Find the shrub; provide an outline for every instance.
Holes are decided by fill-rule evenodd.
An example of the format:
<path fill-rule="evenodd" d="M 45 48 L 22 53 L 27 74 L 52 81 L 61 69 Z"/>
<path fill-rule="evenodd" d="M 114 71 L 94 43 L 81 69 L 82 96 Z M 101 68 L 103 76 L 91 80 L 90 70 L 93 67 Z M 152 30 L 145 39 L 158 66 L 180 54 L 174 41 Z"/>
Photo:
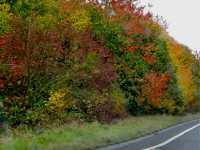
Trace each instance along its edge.
<path fill-rule="evenodd" d="M 95 39 L 104 41 L 105 44 L 107 48 L 108 48 L 112 51 L 114 55 L 119 56 L 122 52 L 122 47 L 127 44 L 127 40 L 126 39 L 123 35 L 123 29 L 121 25 L 116 22 L 116 23 L 111 22 L 113 23 L 107 21 L 105 17 L 101 12 L 94 10 L 93 9 L 90 13 L 91 17 L 91 24 L 93 35 Z"/>
<path fill-rule="evenodd" d="M 94 97 L 96 97 L 95 102 L 94 109 L 95 107 L 95 115 L 98 121 L 105 123 L 109 123 L 112 122 L 113 119 L 122 118 L 126 116 L 126 101 L 124 96 L 122 92 L 118 89 L 115 88 L 110 91 L 104 91 L 106 92 L 102 94 L 104 95 L 98 95 Z"/>
<path fill-rule="evenodd" d="M 10 31 L 11 29 L 10 23 L 11 15 L 9 11 L 10 11 L 10 6 L 8 4 L 2 3 L 4 4 L 0 4 L 0 36 L 5 33 Z"/>
<path fill-rule="evenodd" d="M 177 110 L 181 111 L 181 107 L 183 106 L 183 100 L 181 95 L 182 93 L 178 88 L 175 74 L 172 65 L 171 66 L 169 55 L 166 46 L 165 42 L 154 37 L 150 37 L 143 35 L 133 35 L 132 38 L 133 40 L 131 44 L 134 48 L 134 50 L 124 52 L 121 58 L 119 67 L 117 67 L 119 78 L 118 80 L 121 88 L 123 89 L 126 94 L 126 96 L 129 100 L 129 109 L 131 113 L 136 114 L 141 113 L 160 112 L 161 100 L 160 98 L 164 96 L 167 92 L 169 94 L 168 98 L 176 103 L 177 107 Z M 153 75 L 152 72 L 154 72 L 158 75 Z M 155 85 L 155 88 L 151 87 Z"/>
<path fill-rule="evenodd" d="M 90 91 L 90 92 L 87 90 L 80 90 L 76 91 L 75 100 L 77 111 L 81 112 L 86 120 L 91 121 L 95 120 L 96 119 L 101 122 L 104 123 L 108 123 L 112 122 L 113 119 L 118 118 L 122 118 L 126 116 L 127 115 L 126 110 L 126 102 L 125 98 L 123 94 L 119 89 L 114 88 L 110 90 L 105 90 L 101 92 L 93 90 Z"/>
<path fill-rule="evenodd" d="M 46 16 L 44 15 L 49 14 L 56 15 L 58 3 L 54 0 L 30 0 L 26 1 L 20 0 L 18 0 L 13 4 L 12 9 L 13 13 L 18 15 L 27 21 L 28 20 L 31 18 L 27 19 L 27 18 L 31 16 Z"/>
<path fill-rule="evenodd" d="M 61 91 L 58 91 L 54 92 L 50 92 L 50 95 L 49 100 L 46 105 L 47 109 L 51 110 L 49 111 L 52 112 L 59 112 L 64 110 L 65 108 L 65 104 L 64 99 L 65 93 Z"/>
<path fill-rule="evenodd" d="M 98 121 L 102 122 L 103 123 L 109 123 L 113 120 L 114 116 L 113 111 L 113 104 L 111 99 L 108 98 L 110 97 L 104 96 L 98 96 L 95 102 L 95 115 Z"/>
<path fill-rule="evenodd" d="M 166 99 L 161 99 L 161 102 L 159 108 L 160 108 L 162 113 L 173 114 L 177 113 L 177 108 L 176 104 L 174 100 Z"/>
<path fill-rule="evenodd" d="M 50 96 L 48 100 L 45 105 L 48 111 L 49 109 L 49 112 L 54 113 L 58 113 L 66 111 L 69 111 L 71 108 L 72 110 L 73 104 L 74 106 L 72 96 L 70 96 L 69 90 L 57 90 L 59 91 L 50 92 Z"/>
<path fill-rule="evenodd" d="M 74 29 L 78 32 L 83 31 L 87 28 L 89 27 L 90 23 L 90 17 L 88 12 L 84 9 L 80 9 L 82 8 L 78 9 L 73 10 L 75 11 L 70 12 L 68 19 L 68 20 Z"/>
<path fill-rule="evenodd" d="M 89 52 L 91 53 L 86 54 L 84 62 L 81 64 L 81 69 L 85 70 L 87 72 L 92 72 L 95 68 L 98 63 L 99 63 L 99 59 L 100 59 L 97 53 L 93 52 Z"/>
<path fill-rule="evenodd" d="M 89 121 L 97 120 L 101 122 L 106 122 L 110 123 L 114 118 L 122 118 L 126 116 L 128 111 L 133 115 L 142 114 L 167 113 L 174 114 L 183 111 L 183 107 L 186 106 L 190 109 L 197 105 L 199 81 L 198 62 L 195 67 L 192 74 L 190 63 L 193 59 L 190 53 L 186 51 L 178 44 L 174 44 L 168 39 L 161 39 L 162 29 L 158 22 L 154 22 L 150 13 L 145 14 L 144 8 L 137 8 L 129 2 L 125 3 L 121 1 L 112 1 L 112 7 L 103 9 L 93 3 L 86 4 L 85 1 L 75 0 L 66 1 L 64 0 L 26 0 L 28 1 L 18 0 L 13 3 L 10 10 L 6 3 L 0 5 L 0 46 L 0 108 L 0 112 L 8 121 L 12 125 L 17 125 L 21 123 L 32 125 L 46 123 L 53 120 L 65 121 L 67 117 L 76 114 L 82 119 Z M 183 67 L 177 68 L 178 64 Z M 109 8 L 114 8 L 111 12 Z M 186 104 L 183 100 L 187 100 Z"/>
<path fill-rule="evenodd" d="M 118 118 L 122 118 L 126 116 L 127 114 L 127 106 L 128 104 L 126 98 L 124 94 L 119 88 L 116 88 L 112 87 L 114 88 L 110 91 L 111 95 L 110 93 L 111 97 L 110 95 L 113 104 L 113 108 L 112 109 L 114 117 Z"/>
<path fill-rule="evenodd" d="M 0 95 L 0 127 L 3 122 L 4 122 L 5 118 L 4 119 L 5 116 L 4 115 L 3 102 L 3 98 L 4 100 L 3 95 Z"/>
<path fill-rule="evenodd" d="M 3 100 L 3 108 L 6 119 L 8 120 L 11 125 L 15 126 L 20 124 L 21 123 L 25 123 L 26 119 L 26 112 L 28 105 L 26 100 L 25 97 L 21 96 L 11 96 L 13 97 L 8 97 Z"/>
<path fill-rule="evenodd" d="M 162 97 L 165 93 L 167 88 L 167 83 L 169 80 L 169 76 L 165 74 L 159 75 L 160 74 L 150 73 L 148 74 L 146 74 L 144 78 L 145 82 L 143 86 L 144 94 L 147 98 L 148 99 L 148 103 L 154 107 L 159 107 L 160 103 L 161 105 L 161 99 L 160 101 L 161 95 Z"/>
<path fill-rule="evenodd" d="M 179 87 L 182 91 L 182 94 L 185 101 L 183 103 L 186 109 L 188 104 L 189 105 L 194 102 L 193 95 L 193 89 L 195 89 L 192 79 L 192 70 L 191 66 L 192 62 L 191 63 L 192 56 L 189 51 L 187 51 L 184 47 L 177 43 L 175 43 L 172 41 L 168 41 L 167 44 L 169 51 L 170 57 L 172 61 L 175 68 L 176 68 L 175 72 L 177 77 L 177 83 Z"/>
<path fill-rule="evenodd" d="M 193 92 L 194 100 L 193 109 L 195 109 L 191 111 L 197 110 L 195 111 L 200 111 L 200 63 L 199 59 L 200 60 L 199 54 L 197 51 L 194 56 L 196 58 L 193 58 L 192 69 L 192 76 L 193 82 L 195 86 L 195 88 Z"/>

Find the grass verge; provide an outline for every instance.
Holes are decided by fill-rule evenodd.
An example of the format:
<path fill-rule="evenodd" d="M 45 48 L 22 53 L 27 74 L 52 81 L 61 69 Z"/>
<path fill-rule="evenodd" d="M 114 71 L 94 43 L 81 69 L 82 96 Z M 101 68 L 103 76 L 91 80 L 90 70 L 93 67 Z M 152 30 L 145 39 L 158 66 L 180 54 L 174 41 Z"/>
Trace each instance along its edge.
<path fill-rule="evenodd" d="M 188 114 L 184 116 L 170 116 L 162 115 L 150 116 L 130 117 L 124 120 L 121 120 L 109 125 L 101 124 L 96 122 L 92 123 L 73 123 L 63 126 L 50 128 L 38 133 L 34 131 L 26 130 L 26 132 L 17 130 L 19 132 L 8 130 L 7 134 L 2 134 L 0 138 L 0 150 L 83 150 L 94 149 L 94 148 L 111 144 L 118 143 L 139 137 L 147 134 L 170 126 L 181 122 L 188 121 L 195 119 L 200 118 L 200 114 Z"/>

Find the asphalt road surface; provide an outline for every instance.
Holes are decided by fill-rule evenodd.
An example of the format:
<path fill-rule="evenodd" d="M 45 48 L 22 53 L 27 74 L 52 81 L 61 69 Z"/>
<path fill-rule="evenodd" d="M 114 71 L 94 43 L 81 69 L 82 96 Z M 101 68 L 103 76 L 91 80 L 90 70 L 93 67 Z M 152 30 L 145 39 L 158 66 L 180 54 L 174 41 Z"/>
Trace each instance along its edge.
<path fill-rule="evenodd" d="M 198 120 L 194 120 L 196 121 L 193 121 L 177 125 L 161 131 L 153 133 L 153 134 L 128 142 L 115 145 L 104 148 L 96 149 L 99 150 L 200 150 L 200 121 Z"/>

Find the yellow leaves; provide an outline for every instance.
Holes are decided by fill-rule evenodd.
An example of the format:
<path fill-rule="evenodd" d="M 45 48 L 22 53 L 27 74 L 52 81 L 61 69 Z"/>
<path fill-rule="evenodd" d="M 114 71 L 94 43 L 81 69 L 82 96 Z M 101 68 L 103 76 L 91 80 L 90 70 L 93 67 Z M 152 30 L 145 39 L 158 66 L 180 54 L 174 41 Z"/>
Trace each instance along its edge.
<path fill-rule="evenodd" d="M 0 35 L 1 35 L 11 30 L 10 21 L 11 18 L 10 7 L 8 4 L 0 4 Z"/>
<path fill-rule="evenodd" d="M 61 91 L 54 91 L 56 92 L 51 92 L 50 95 L 48 103 L 46 104 L 48 108 L 49 107 L 52 111 L 64 110 L 63 109 L 65 105 L 64 99 L 65 93 Z"/>
<path fill-rule="evenodd" d="M 176 104 L 174 100 L 166 99 L 164 99 L 161 101 L 160 108 L 163 108 L 167 110 L 169 112 L 167 113 L 171 113 L 170 114 L 175 112 L 176 106 Z"/>
<path fill-rule="evenodd" d="M 73 0 L 59 0 L 59 16 L 62 21 L 66 21 L 72 26 L 75 31 L 79 32 L 83 32 L 91 24 L 90 19 L 91 21 L 90 17 L 89 12 L 88 12 L 86 3 L 83 2 L 85 1 Z"/>
<path fill-rule="evenodd" d="M 126 110 L 125 107 L 126 103 L 125 99 L 126 99 L 124 94 L 123 94 L 121 90 L 115 89 L 114 91 L 114 88 L 111 92 L 111 96 L 113 105 L 113 112 L 118 115 L 122 115 L 125 114 Z"/>
<path fill-rule="evenodd" d="M 74 29 L 79 32 L 82 31 L 84 31 L 90 24 L 90 20 L 89 13 L 84 9 L 78 9 L 76 10 L 75 10 L 69 14 L 68 19 L 68 20 Z"/>
<path fill-rule="evenodd" d="M 46 104 L 47 109 L 48 109 L 52 112 L 60 112 L 70 108 L 73 106 L 73 101 L 70 97 L 66 97 L 68 98 L 66 101 L 65 97 L 69 95 L 67 95 L 68 92 L 64 90 L 57 90 L 59 91 L 50 92 L 50 96 L 48 102 Z"/>
<path fill-rule="evenodd" d="M 10 10 L 10 6 L 8 4 L 2 3 L 4 4 L 0 4 L 0 12 L 9 12 Z"/>
<path fill-rule="evenodd" d="M 179 44 L 175 43 L 171 42 L 173 41 L 168 41 L 168 47 L 170 56 L 173 64 L 176 69 L 177 78 L 178 80 L 178 84 L 182 91 L 183 95 L 186 99 L 185 105 L 186 105 L 192 101 L 193 101 L 193 91 L 195 87 L 194 86 L 192 79 L 191 62 L 190 63 L 191 59 L 192 59 L 190 54 L 184 48 L 184 47 Z"/>

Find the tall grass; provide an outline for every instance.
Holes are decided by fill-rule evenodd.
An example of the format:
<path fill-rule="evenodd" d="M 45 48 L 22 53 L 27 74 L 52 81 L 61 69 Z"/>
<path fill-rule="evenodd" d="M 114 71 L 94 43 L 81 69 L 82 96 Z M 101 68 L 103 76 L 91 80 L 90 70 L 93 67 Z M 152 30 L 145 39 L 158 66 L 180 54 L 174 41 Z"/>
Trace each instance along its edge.
<path fill-rule="evenodd" d="M 0 150 L 81 150 L 92 149 L 103 146 L 111 144 L 118 143 L 139 137 L 147 134 L 170 126 L 181 122 L 199 118 L 199 114 L 191 114 L 184 116 L 170 116 L 162 115 L 150 116 L 130 117 L 124 120 L 119 120 L 114 123 L 110 124 L 101 124 L 96 122 L 90 123 L 72 123 L 59 127 L 52 127 L 48 129 L 42 130 L 36 129 L 38 130 L 22 129 L 8 130 L 7 134 L 2 134 L 0 140 Z"/>

